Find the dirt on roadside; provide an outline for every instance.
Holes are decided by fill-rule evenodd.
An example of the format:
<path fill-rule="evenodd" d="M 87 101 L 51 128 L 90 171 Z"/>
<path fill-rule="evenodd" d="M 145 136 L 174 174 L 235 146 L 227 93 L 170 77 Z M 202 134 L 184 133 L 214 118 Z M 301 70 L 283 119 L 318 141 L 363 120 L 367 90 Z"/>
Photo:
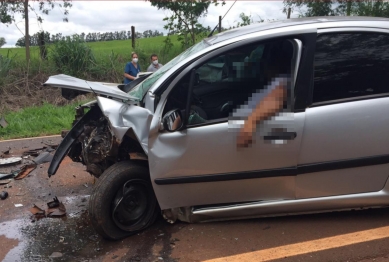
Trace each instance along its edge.
<path fill-rule="evenodd" d="M 59 88 L 43 87 L 39 89 L 30 90 L 27 92 L 19 92 L 19 94 L 11 93 L 5 93 L 0 95 L 0 114 L 11 111 L 17 111 L 22 109 L 26 107 L 36 106 L 40 106 L 45 103 L 49 103 L 58 106 L 62 106 L 67 105 L 76 101 L 84 101 L 89 98 L 84 95 L 80 95 L 75 99 L 71 101 L 67 100 L 61 96 L 61 91 Z"/>

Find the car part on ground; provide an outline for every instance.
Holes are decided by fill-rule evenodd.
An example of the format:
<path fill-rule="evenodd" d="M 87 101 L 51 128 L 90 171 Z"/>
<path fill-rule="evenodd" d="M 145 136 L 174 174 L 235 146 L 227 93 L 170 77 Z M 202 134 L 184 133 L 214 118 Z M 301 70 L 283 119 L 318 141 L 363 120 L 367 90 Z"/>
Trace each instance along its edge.
<path fill-rule="evenodd" d="M 5 200 L 8 196 L 8 192 L 4 191 L 3 190 L 0 194 L 0 198 L 1 200 Z"/>
<path fill-rule="evenodd" d="M 20 157 L 10 157 L 8 158 L 1 158 L 0 161 L 0 165 L 8 165 L 20 163 L 22 160 L 22 158 Z"/>

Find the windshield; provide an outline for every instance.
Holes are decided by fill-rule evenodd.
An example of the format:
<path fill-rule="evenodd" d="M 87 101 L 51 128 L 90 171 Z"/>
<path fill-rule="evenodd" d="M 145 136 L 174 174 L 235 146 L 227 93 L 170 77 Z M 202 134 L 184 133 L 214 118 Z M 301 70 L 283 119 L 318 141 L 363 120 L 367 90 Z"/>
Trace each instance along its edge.
<path fill-rule="evenodd" d="M 182 53 L 163 66 L 163 67 L 154 73 L 141 83 L 131 90 L 128 94 L 132 96 L 137 98 L 138 100 L 142 100 L 142 99 L 151 86 L 167 71 L 175 65 L 186 58 L 195 53 L 209 46 L 205 41 L 202 41 L 186 50 Z"/>

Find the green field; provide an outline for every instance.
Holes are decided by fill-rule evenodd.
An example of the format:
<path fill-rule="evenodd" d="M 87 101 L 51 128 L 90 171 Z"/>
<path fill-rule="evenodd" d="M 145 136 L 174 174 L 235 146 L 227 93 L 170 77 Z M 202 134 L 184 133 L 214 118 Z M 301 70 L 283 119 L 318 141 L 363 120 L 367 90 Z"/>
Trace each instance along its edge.
<path fill-rule="evenodd" d="M 58 45 L 54 44 L 47 45 L 48 55 L 48 60 L 41 60 L 38 46 L 30 48 L 30 64 L 26 63 L 25 54 L 25 48 L 0 48 L 0 116 L 4 116 L 9 125 L 5 128 L 0 128 L 0 140 L 45 135 L 59 134 L 61 130 L 70 128 L 74 117 L 74 104 L 65 101 L 66 106 L 54 106 L 58 103 L 59 92 L 46 92 L 42 85 L 50 75 L 61 74 L 67 74 L 88 80 L 120 83 L 123 79 L 124 65 L 131 60 L 131 52 L 137 52 L 142 71 L 146 71 L 150 63 L 150 54 L 158 54 L 159 62 L 165 64 L 184 50 L 176 35 L 170 37 L 172 46 L 167 49 L 164 41 L 167 37 L 161 36 L 159 37 L 137 39 L 135 49 L 131 45 L 131 40 L 120 40 L 82 43 L 78 45 L 70 44 L 58 53 Z M 90 48 L 90 52 L 86 60 L 77 60 L 85 50 Z M 59 66 L 54 54 L 59 55 L 61 61 L 71 61 L 70 63 Z M 69 73 L 74 67 L 78 68 Z"/>
<path fill-rule="evenodd" d="M 167 36 L 158 36 L 160 37 L 145 38 L 137 39 L 135 50 L 132 46 L 131 40 L 119 40 L 95 42 L 88 42 L 87 45 L 91 47 L 97 60 L 107 60 L 107 57 L 113 52 L 117 57 L 118 63 L 122 63 L 124 68 L 125 62 L 130 61 L 132 52 L 135 51 L 138 53 L 142 71 L 149 63 L 149 58 L 151 54 L 158 54 L 160 63 L 164 64 L 183 51 L 181 44 L 177 39 L 177 36 L 170 36 L 173 45 L 170 50 L 166 53 L 164 41 Z M 0 48 L 0 55 L 13 57 L 17 60 L 24 62 L 25 56 L 25 48 Z M 30 49 L 31 60 L 39 59 L 39 48 L 33 45 Z M 53 45 L 47 45 L 49 58 L 50 60 L 50 49 Z"/>

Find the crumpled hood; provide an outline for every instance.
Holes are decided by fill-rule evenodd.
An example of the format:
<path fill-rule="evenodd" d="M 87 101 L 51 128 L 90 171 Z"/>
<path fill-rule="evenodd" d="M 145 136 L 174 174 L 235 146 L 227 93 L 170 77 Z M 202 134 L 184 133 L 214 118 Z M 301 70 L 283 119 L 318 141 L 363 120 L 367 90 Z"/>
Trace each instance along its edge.
<path fill-rule="evenodd" d="M 98 95 L 103 95 L 108 96 L 119 99 L 126 100 L 138 101 L 138 99 L 120 90 L 117 86 L 119 84 L 95 82 L 89 81 L 62 74 L 58 75 L 50 76 L 48 80 L 42 85 L 46 86 L 57 87 L 67 89 L 77 90 L 79 91 L 95 93 Z"/>

